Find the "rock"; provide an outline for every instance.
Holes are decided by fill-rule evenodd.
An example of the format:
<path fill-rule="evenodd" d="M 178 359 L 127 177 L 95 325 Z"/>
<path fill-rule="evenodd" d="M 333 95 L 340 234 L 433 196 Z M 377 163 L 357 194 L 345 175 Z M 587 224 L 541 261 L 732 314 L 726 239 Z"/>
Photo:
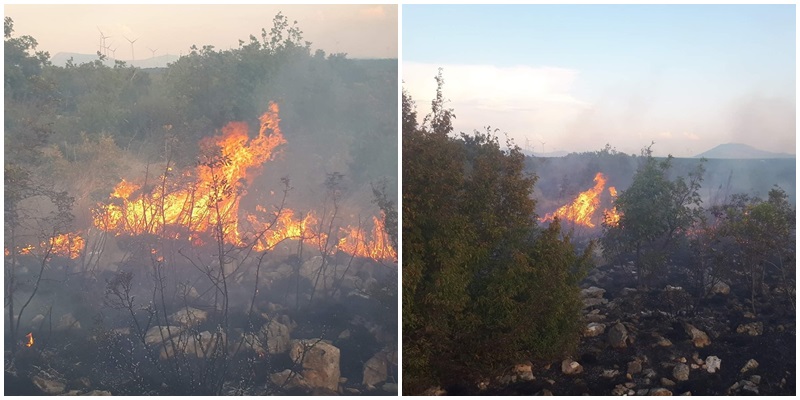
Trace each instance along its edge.
<path fill-rule="evenodd" d="M 758 388 L 753 382 L 749 381 L 741 381 L 740 383 L 742 386 L 742 391 L 751 394 L 756 395 L 760 394 Z"/>
<path fill-rule="evenodd" d="M 626 287 L 621 290 L 621 295 L 624 296 L 629 296 L 629 295 L 637 293 L 638 291 L 637 289 L 628 287 Z"/>
<path fill-rule="evenodd" d="M 660 380 L 661 385 L 666 386 L 675 386 L 676 383 L 668 378 L 662 377 Z"/>
<path fill-rule="evenodd" d="M 92 390 L 92 391 L 85 394 L 87 396 L 112 396 L 112 393 L 109 391 L 96 390 Z"/>
<path fill-rule="evenodd" d="M 170 322 L 170 323 L 185 327 L 198 326 L 207 320 L 208 314 L 207 312 L 199 309 L 188 307 L 175 312 L 167 318 Z"/>
<path fill-rule="evenodd" d="M 269 354 L 282 354 L 289 350 L 290 344 L 291 344 L 290 331 L 289 327 L 281 323 L 274 319 L 271 320 L 271 321 L 263 326 L 261 330 L 265 336 L 267 341 L 267 350 Z"/>
<path fill-rule="evenodd" d="M 593 322 L 588 324 L 584 330 L 584 337 L 595 337 L 600 335 L 604 333 L 606 326 L 600 323 Z"/>
<path fill-rule="evenodd" d="M 296 362 L 302 361 L 302 371 L 300 374 L 310 389 L 321 388 L 326 388 L 334 391 L 338 390 L 338 381 L 340 377 L 340 350 L 336 347 L 329 343 L 320 339 L 305 339 L 292 341 L 290 352 L 290 358 Z"/>
<path fill-rule="evenodd" d="M 747 361 L 747 363 L 741 368 L 740 372 L 743 374 L 748 371 L 753 369 L 758 368 L 759 364 L 755 359 L 751 359 Z"/>
<path fill-rule="evenodd" d="M 530 381 L 535 380 L 532 370 L 532 364 L 529 362 L 526 363 L 518 364 L 513 367 L 512 372 L 518 380 L 526 381 Z"/>
<path fill-rule="evenodd" d="M 667 389 L 663 388 L 654 388 L 656 389 L 651 389 L 649 393 L 652 396 L 671 396 L 673 395 L 671 391 Z"/>
<path fill-rule="evenodd" d="M 652 368 L 647 368 L 649 369 L 644 369 L 642 372 L 645 378 L 650 379 L 656 378 L 657 374 Z"/>
<path fill-rule="evenodd" d="M 45 379 L 39 376 L 34 376 L 32 379 L 34 385 L 43 392 L 49 395 L 55 395 L 59 394 L 64 393 L 66 386 L 65 384 L 60 382 L 51 380 Z"/>
<path fill-rule="evenodd" d="M 706 358 L 705 363 L 706 370 L 710 373 L 714 373 L 721 368 L 721 359 L 715 356 L 710 356 Z"/>
<path fill-rule="evenodd" d="M 650 389 L 640 389 L 636 391 L 636 396 L 645 396 L 648 394 L 649 390 Z"/>
<path fill-rule="evenodd" d="M 683 393 L 679 396 L 692 396 L 692 395 L 691 391 L 688 391 Z"/>
<path fill-rule="evenodd" d="M 711 295 L 718 294 L 724 295 L 728 295 L 730 292 L 730 287 L 729 285 L 721 281 L 716 283 L 711 287 L 710 292 Z"/>
<path fill-rule="evenodd" d="M 55 329 L 57 331 L 61 331 L 73 329 L 81 329 L 81 323 L 75 319 L 71 313 L 69 313 L 62 316 L 59 320 Z"/>
<path fill-rule="evenodd" d="M 442 396 L 447 394 L 447 392 L 443 389 L 442 388 L 437 386 L 438 387 L 432 387 L 425 390 L 422 394 L 422 396 Z"/>
<path fill-rule="evenodd" d="M 146 333 L 145 338 L 145 343 L 149 345 L 159 344 L 170 338 L 178 335 L 183 332 L 184 328 L 176 326 L 154 326 L 149 329 Z"/>
<path fill-rule="evenodd" d="M 757 385 L 759 385 L 761 381 L 761 376 L 759 375 L 752 375 L 749 380 L 754 384 Z"/>
<path fill-rule="evenodd" d="M 562 361 L 561 366 L 562 373 L 569 375 L 574 375 L 579 374 L 583 372 L 583 367 L 577 362 L 570 359 L 566 359 Z"/>
<path fill-rule="evenodd" d="M 620 374 L 621 373 L 617 370 L 603 370 L 602 374 L 601 372 L 601 377 L 608 379 L 612 379 Z"/>
<path fill-rule="evenodd" d="M 690 369 L 686 364 L 679 364 L 674 367 L 672 373 L 673 377 L 678 381 L 686 381 L 689 379 Z"/>
<path fill-rule="evenodd" d="M 541 393 L 542 396 L 553 396 L 553 394 L 550 390 L 546 389 L 543 389 Z"/>
<path fill-rule="evenodd" d="M 351 337 L 351 333 L 349 329 L 345 329 L 345 330 L 341 332 L 338 336 L 338 339 L 343 340 L 348 339 Z"/>
<path fill-rule="evenodd" d="M 63 396 L 77 396 L 81 395 L 81 391 L 79 390 L 71 390 L 67 392 L 60 395 Z"/>
<path fill-rule="evenodd" d="M 611 395 L 616 396 L 622 396 L 627 394 L 628 390 L 628 388 L 621 384 L 617 384 L 614 388 L 611 393 Z"/>
<path fill-rule="evenodd" d="M 587 298 L 583 300 L 583 308 L 587 308 L 594 307 L 600 305 L 607 304 L 608 300 L 601 298 Z"/>
<path fill-rule="evenodd" d="M 706 333 L 698 329 L 691 324 L 685 323 L 684 328 L 687 333 L 690 337 L 695 347 L 701 348 L 711 344 L 711 341 Z"/>
<path fill-rule="evenodd" d="M 627 373 L 633 375 L 638 374 L 642 372 L 642 362 L 637 359 L 632 361 L 627 364 Z"/>
<path fill-rule="evenodd" d="M 627 330 L 623 324 L 618 322 L 613 326 L 609 329 L 607 337 L 610 345 L 615 348 L 623 348 L 627 347 L 628 338 L 628 334 Z"/>
<path fill-rule="evenodd" d="M 754 323 L 743 324 L 738 326 L 736 330 L 740 334 L 744 333 L 753 336 L 760 336 L 763 332 L 763 322 L 752 322 Z"/>
<path fill-rule="evenodd" d="M 585 315 L 585 320 L 590 323 L 595 322 L 595 323 L 603 321 L 606 319 L 606 316 L 601 314 L 599 309 L 595 309 Z"/>
<path fill-rule="evenodd" d="M 657 340 L 656 345 L 662 347 L 668 347 L 672 346 L 672 342 L 668 339 L 661 336 L 662 335 L 654 334 L 654 336 Z"/>
<path fill-rule="evenodd" d="M 752 312 L 748 311 L 743 314 L 744 319 L 745 318 L 750 319 L 754 319 L 757 317 Z"/>
<path fill-rule="evenodd" d="M 388 378 L 388 361 L 385 353 L 381 351 L 377 353 L 364 364 L 362 384 L 366 386 L 369 390 L 375 387 L 380 383 L 385 382 Z"/>
<path fill-rule="evenodd" d="M 383 391 L 391 393 L 398 393 L 398 385 L 395 383 L 385 383 L 381 388 Z"/>
<path fill-rule="evenodd" d="M 607 290 L 593 286 L 586 289 L 582 289 L 581 292 L 581 297 L 585 299 L 590 298 L 602 298 L 606 291 Z"/>
<path fill-rule="evenodd" d="M 300 388 L 306 390 L 310 390 L 310 387 L 304 379 L 300 374 L 296 373 L 289 369 L 284 370 L 270 375 L 271 382 L 280 388 Z"/>

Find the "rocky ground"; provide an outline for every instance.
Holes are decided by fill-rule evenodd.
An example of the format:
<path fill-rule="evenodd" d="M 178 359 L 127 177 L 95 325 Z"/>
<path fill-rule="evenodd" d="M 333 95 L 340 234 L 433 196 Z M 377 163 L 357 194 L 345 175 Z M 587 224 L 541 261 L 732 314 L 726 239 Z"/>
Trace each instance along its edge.
<path fill-rule="evenodd" d="M 186 297 L 168 309 L 166 321 L 148 326 L 142 343 L 131 320 L 100 302 L 106 283 L 76 276 L 56 287 L 48 288 L 40 297 L 56 299 L 50 314 L 28 315 L 23 322 L 24 335 L 30 330 L 37 341 L 30 347 L 15 342 L 16 354 L 5 353 L 5 395 L 180 395 L 192 390 L 203 392 L 202 371 L 223 365 L 227 375 L 221 394 L 236 395 L 296 394 L 396 395 L 398 370 L 396 315 L 382 311 L 387 300 L 379 299 L 382 275 L 369 271 L 387 267 L 383 265 L 364 266 L 357 277 L 349 272 L 334 296 L 310 301 L 307 282 L 319 265 L 319 260 L 313 256 L 299 266 L 302 284 L 298 284 L 292 269 L 278 261 L 264 268 L 258 279 L 264 284 L 255 299 L 252 313 L 246 303 L 232 306 L 228 318 L 230 329 L 222 329 L 202 295 Z M 227 346 L 227 363 L 215 362 L 225 342 Z M 64 301 L 66 293 L 71 293 L 69 308 L 58 308 L 58 300 Z M 299 287 L 302 295 L 299 308 L 296 296 L 286 294 Z M 137 308 L 141 325 L 146 323 L 146 310 Z M 80 302 L 75 298 L 81 293 L 88 294 Z M 155 357 L 160 368 L 153 366 Z M 395 316 L 387 325 L 386 318 Z"/>
<path fill-rule="evenodd" d="M 693 297 L 682 287 L 666 285 L 658 288 L 636 290 L 635 274 L 631 269 L 618 266 L 605 266 L 594 270 L 582 284 L 585 328 L 578 350 L 570 357 L 543 365 L 526 363 L 513 366 L 508 374 L 479 384 L 479 388 L 466 391 L 473 394 L 506 395 L 795 395 L 796 339 L 795 313 L 784 295 L 776 287 L 764 288 L 772 295 L 756 297 L 757 315 L 752 313 L 749 288 L 720 284 L 715 286 L 712 297 L 700 300 Z M 437 394 L 436 388 L 428 394 Z"/>

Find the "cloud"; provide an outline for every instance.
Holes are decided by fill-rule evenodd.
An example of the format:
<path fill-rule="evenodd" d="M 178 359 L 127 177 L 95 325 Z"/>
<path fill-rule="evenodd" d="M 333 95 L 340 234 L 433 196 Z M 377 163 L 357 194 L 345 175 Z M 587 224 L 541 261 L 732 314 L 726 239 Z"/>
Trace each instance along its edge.
<path fill-rule="evenodd" d="M 696 141 L 701 140 L 701 137 L 693 132 L 684 132 L 683 134 L 684 138 L 688 139 L 689 140 Z"/>
<path fill-rule="evenodd" d="M 508 133 L 521 146 L 526 139 L 531 140 L 542 138 L 548 142 L 550 136 L 563 130 L 568 121 L 591 105 L 577 98 L 573 91 L 579 74 L 577 70 L 564 68 L 519 66 L 503 67 L 488 65 L 445 65 L 403 62 L 404 87 L 416 102 L 420 119 L 430 111 L 430 99 L 435 98 L 436 88 L 435 77 L 440 65 L 443 69 L 445 97 L 450 100 L 449 106 L 455 110 L 456 118 L 453 125 L 456 131 L 471 132 L 475 129 L 481 130 L 485 126 L 490 125 Z"/>

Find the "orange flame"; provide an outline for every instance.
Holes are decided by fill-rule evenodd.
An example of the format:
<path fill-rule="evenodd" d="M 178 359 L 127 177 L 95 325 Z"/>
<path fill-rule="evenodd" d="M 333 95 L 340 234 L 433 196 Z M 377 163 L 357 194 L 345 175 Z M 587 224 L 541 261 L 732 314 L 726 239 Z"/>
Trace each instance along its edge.
<path fill-rule="evenodd" d="M 32 347 L 34 343 L 34 339 L 32 333 L 33 332 L 31 332 L 27 334 L 26 337 L 28 340 L 26 344 L 25 343 L 26 347 Z"/>
<path fill-rule="evenodd" d="M 269 109 L 260 118 L 261 125 L 259 135 L 251 140 L 248 135 L 248 126 L 242 122 L 232 122 L 223 127 L 221 135 L 201 141 L 201 146 L 208 153 L 217 153 L 196 167 L 194 171 L 187 171 L 177 180 L 191 181 L 188 185 L 168 180 L 172 168 L 168 168 L 158 187 L 149 192 L 141 192 L 139 185 L 122 180 L 111 194 L 109 204 L 100 204 L 94 213 L 94 223 L 98 228 L 118 233 L 139 234 L 143 233 L 164 234 L 168 226 L 180 226 L 188 228 L 189 232 L 211 232 L 220 231 L 226 242 L 240 244 L 238 221 L 239 202 L 247 184 L 251 183 L 253 176 L 246 174 L 248 170 L 262 164 L 270 159 L 275 149 L 286 142 L 279 127 L 279 106 L 270 102 Z"/>
<path fill-rule="evenodd" d="M 314 230 L 319 221 L 313 211 L 298 217 L 293 209 L 286 208 L 270 213 L 262 206 L 256 206 L 256 213 L 246 213 L 246 219 L 255 236 L 242 234 L 239 218 L 240 201 L 255 176 L 251 172 L 269 160 L 277 147 L 286 143 L 280 129 L 279 107 L 271 102 L 269 108 L 260 118 L 260 129 L 257 138 L 249 139 L 247 124 L 240 122 L 232 122 L 223 127 L 221 135 L 200 141 L 205 153 L 216 155 L 207 158 L 194 169 L 177 175 L 172 173 L 170 168 L 158 179 L 154 188 L 148 189 L 139 184 L 121 180 L 113 190 L 106 204 L 99 204 L 93 213 L 94 226 L 121 235 L 155 234 L 176 239 L 184 237 L 195 246 L 204 245 L 199 233 L 214 234 L 219 233 L 226 243 L 241 245 L 252 243 L 255 250 L 266 251 L 285 239 L 315 240 L 317 244 L 327 242 L 327 235 Z M 340 241 L 339 249 L 356 255 L 378 259 L 396 257 L 396 252 L 390 245 L 382 222 L 375 219 L 371 238 L 356 228 L 344 228 L 348 235 Z M 159 261 L 164 259 L 157 255 Z"/>
<path fill-rule="evenodd" d="M 607 179 L 602 173 L 598 172 L 594 178 L 595 186 L 579 194 L 572 203 L 567 204 L 561 207 L 554 212 L 546 215 L 539 220 L 543 222 L 554 219 L 555 217 L 591 228 L 595 228 L 595 213 L 600 203 L 600 196 L 604 190 Z M 615 208 L 609 210 L 607 209 L 603 212 L 605 220 L 614 223 L 618 222 L 619 216 Z M 612 186 L 608 190 L 612 197 L 616 197 L 617 193 L 616 188 Z"/>
<path fill-rule="evenodd" d="M 339 242 L 337 247 L 344 252 L 361 257 L 367 257 L 378 260 L 383 260 L 394 259 L 396 256 L 396 251 L 390 243 L 389 238 L 384 225 L 383 218 L 378 218 L 373 215 L 373 226 L 372 235 L 368 238 L 364 230 L 356 227 L 350 227 L 341 229 L 347 234 Z"/>
<path fill-rule="evenodd" d="M 604 210 L 604 220 L 607 226 L 614 226 L 618 225 L 621 215 L 617 210 L 616 207 L 612 207 L 609 211 L 609 209 Z M 609 192 L 613 199 L 617 197 L 617 191 L 614 186 L 609 187 Z"/>
<path fill-rule="evenodd" d="M 40 243 L 38 248 L 42 249 L 50 248 L 50 254 L 59 256 L 68 257 L 71 259 L 75 259 L 79 257 L 85 246 L 85 241 L 81 235 L 75 232 L 58 235 L 50 238 L 48 242 L 44 242 Z M 35 245 L 27 245 L 19 249 L 19 254 L 25 255 L 32 254 L 37 248 Z M 7 248 L 6 250 L 6 255 L 10 254 Z"/>

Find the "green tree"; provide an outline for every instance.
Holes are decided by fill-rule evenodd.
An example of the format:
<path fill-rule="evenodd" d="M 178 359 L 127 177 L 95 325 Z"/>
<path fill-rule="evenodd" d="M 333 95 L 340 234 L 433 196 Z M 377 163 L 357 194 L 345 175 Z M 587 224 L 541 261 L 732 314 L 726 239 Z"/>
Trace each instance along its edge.
<path fill-rule="evenodd" d="M 542 231 L 536 227 L 535 201 L 530 197 L 536 178 L 524 174 L 524 154 L 509 141 L 503 150 L 494 130 L 451 137 L 453 110 L 447 107 L 442 91 L 443 82 L 441 70 L 437 76 L 437 95 L 422 127 L 416 124 L 410 95 L 403 95 L 403 350 L 404 393 L 415 394 L 434 384 L 473 384 L 475 378 L 494 374 L 514 362 L 526 359 L 549 359 L 569 350 L 577 342 L 580 304 L 577 282 L 588 263 L 590 248 L 579 256 L 568 238 L 564 236 L 557 221 Z"/>
<path fill-rule="evenodd" d="M 613 204 L 621 215 L 619 222 L 615 224 L 604 223 L 604 232 L 601 241 L 605 255 L 622 262 L 633 261 L 640 284 L 646 284 L 645 279 L 659 269 L 665 267 L 676 247 L 685 237 L 687 232 L 701 217 L 702 211 L 699 191 L 704 171 L 703 159 L 695 170 L 688 174 L 688 179 L 680 176 L 671 181 L 669 175 L 672 159 L 671 155 L 661 161 L 653 157 L 651 147 L 642 150 L 641 164 L 638 169 L 629 188 L 621 192 Z"/>
<path fill-rule="evenodd" d="M 776 187 L 769 192 L 767 201 L 743 195 L 735 195 L 730 203 L 715 210 L 720 216 L 721 221 L 716 233 L 722 238 L 728 238 L 734 241 L 736 246 L 729 249 L 734 271 L 747 278 L 750 287 L 752 312 L 757 314 L 755 295 L 760 292 L 765 279 L 765 274 L 770 267 L 781 274 L 782 284 L 794 308 L 794 296 L 795 234 L 795 211 L 788 202 L 788 196 L 780 187 Z"/>

